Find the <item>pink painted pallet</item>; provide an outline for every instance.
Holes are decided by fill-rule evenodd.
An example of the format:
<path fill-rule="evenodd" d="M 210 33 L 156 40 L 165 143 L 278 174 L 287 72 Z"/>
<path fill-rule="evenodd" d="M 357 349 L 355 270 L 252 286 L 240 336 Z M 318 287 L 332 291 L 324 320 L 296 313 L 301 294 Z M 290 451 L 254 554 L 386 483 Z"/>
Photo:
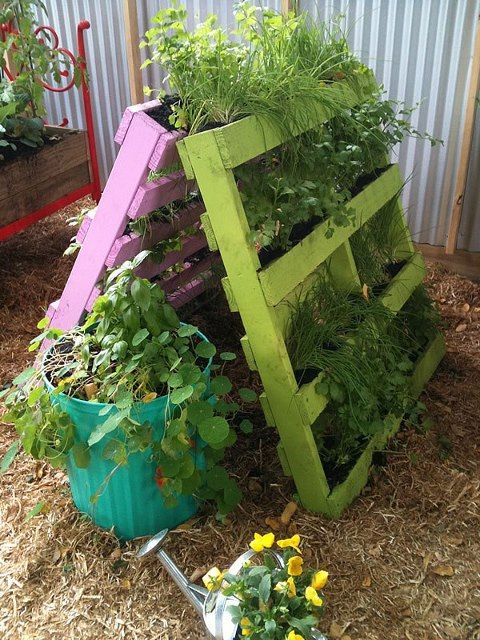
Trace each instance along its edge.
<path fill-rule="evenodd" d="M 164 289 L 169 300 L 177 308 L 192 300 L 205 290 L 219 256 L 207 252 L 207 243 L 199 218 L 206 210 L 201 202 L 190 202 L 169 220 L 148 221 L 146 234 L 140 235 L 128 227 L 131 221 L 150 214 L 174 201 L 184 200 L 195 187 L 193 181 L 187 181 L 182 170 L 168 174 L 168 167 L 179 161 L 175 143 L 186 134 L 167 130 L 154 119 L 158 100 L 129 107 L 124 114 L 114 140 L 121 146 L 98 206 L 87 213 L 76 236 L 80 250 L 60 299 L 51 304 L 47 313 L 52 327 L 68 330 L 79 323 L 85 311 L 91 310 L 94 301 L 102 290 L 102 280 L 108 268 L 114 267 L 161 242 L 180 235 L 181 246 L 178 250 L 167 252 L 160 262 L 146 260 L 137 271 L 139 275 L 150 279 L 155 278 Z M 149 180 L 150 171 L 161 171 L 161 177 Z"/>

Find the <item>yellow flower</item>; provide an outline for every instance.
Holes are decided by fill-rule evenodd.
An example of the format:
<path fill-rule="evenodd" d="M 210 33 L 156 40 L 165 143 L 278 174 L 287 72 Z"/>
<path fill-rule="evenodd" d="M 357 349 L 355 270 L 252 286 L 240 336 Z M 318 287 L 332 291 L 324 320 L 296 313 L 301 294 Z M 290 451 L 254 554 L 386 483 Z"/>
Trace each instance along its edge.
<path fill-rule="evenodd" d="M 295 631 L 291 630 L 288 635 L 286 639 L 287 640 L 304 640 L 303 636 L 302 636 L 299 634 L 295 633 Z"/>
<path fill-rule="evenodd" d="M 275 585 L 274 590 L 282 593 L 286 593 L 290 599 L 296 595 L 296 586 L 293 578 L 289 577 L 286 581 L 279 582 Z"/>
<path fill-rule="evenodd" d="M 287 564 L 288 572 L 289 576 L 297 576 L 301 575 L 303 570 L 302 567 L 304 561 L 301 556 L 294 556 L 289 559 Z"/>
<path fill-rule="evenodd" d="M 256 533 L 254 535 L 254 540 L 251 541 L 249 546 L 257 553 L 262 552 L 266 548 L 271 548 L 275 540 L 274 535 L 272 532 L 263 535 Z"/>
<path fill-rule="evenodd" d="M 312 604 L 317 607 L 321 607 L 323 604 L 323 600 L 318 596 L 317 591 L 312 587 L 310 586 L 306 588 L 305 593 L 305 598 Z"/>
<path fill-rule="evenodd" d="M 312 579 L 311 585 L 315 590 L 319 590 L 323 588 L 326 584 L 328 580 L 328 575 L 329 575 L 327 571 L 322 570 L 315 573 Z"/>
<path fill-rule="evenodd" d="M 243 617 L 240 621 L 240 625 L 242 629 L 242 636 L 249 636 L 254 632 L 251 628 L 251 623 L 248 617 Z"/>
<path fill-rule="evenodd" d="M 299 550 L 300 537 L 297 533 L 290 538 L 277 541 L 277 545 L 281 548 L 286 548 L 290 547 L 294 549 L 299 553 L 301 553 L 300 548 Z"/>
<path fill-rule="evenodd" d="M 221 572 L 217 567 L 213 567 L 203 576 L 202 581 L 207 589 L 210 591 L 218 590 L 221 586 L 222 581 L 224 576 L 224 572 Z"/>

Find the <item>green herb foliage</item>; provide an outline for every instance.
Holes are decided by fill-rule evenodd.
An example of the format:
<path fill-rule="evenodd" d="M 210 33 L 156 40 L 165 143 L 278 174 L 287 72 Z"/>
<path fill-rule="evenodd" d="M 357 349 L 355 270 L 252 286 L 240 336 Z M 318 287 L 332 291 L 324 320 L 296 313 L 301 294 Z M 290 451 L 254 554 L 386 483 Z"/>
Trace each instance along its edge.
<path fill-rule="evenodd" d="M 48 31 L 43 31 L 37 36 L 34 32 L 38 25 L 36 12 L 39 8 L 46 14 L 46 8 L 42 0 L 8 0 L 0 5 L 0 23 L 6 24 L 13 20 L 15 27 L 15 32 L 7 35 L 5 41 L 0 41 L 0 67 L 6 68 L 8 58 L 16 75 L 11 83 L 4 73 L 0 81 L 0 150 L 16 151 L 18 144 L 28 147 L 38 147 L 44 144 L 45 131 L 42 117 L 45 113 L 43 102 L 44 88 L 42 82 L 51 77 L 58 84 L 62 78 L 62 72 L 71 67 L 71 59 L 58 49 L 51 49 L 52 37 Z M 81 74 L 78 66 L 74 65 L 73 72 L 75 81 L 78 86 L 81 81 Z"/>
<path fill-rule="evenodd" d="M 438 318 L 424 289 L 420 288 L 399 313 L 395 315 L 385 308 L 377 298 L 368 299 L 359 293 L 337 290 L 324 274 L 316 282 L 306 296 L 294 302 L 288 334 L 288 347 L 294 369 L 298 372 L 300 383 L 307 373 L 323 374 L 315 386 L 316 391 L 329 399 L 329 405 L 315 427 L 316 440 L 323 458 L 332 467 L 352 466 L 369 437 L 386 430 L 392 417 L 399 417 L 416 408 L 410 392 L 409 381 L 416 360 L 436 330 Z"/>
<path fill-rule="evenodd" d="M 173 308 L 166 302 L 163 291 L 155 284 L 135 276 L 134 271 L 147 255 L 143 253 L 111 272 L 106 281 L 105 294 L 99 297 L 83 325 L 65 334 L 39 324 L 45 330 L 31 343 L 31 349 L 37 348 L 43 339 L 61 338 L 44 359 L 43 373 L 55 388 L 52 394 L 48 393 L 38 371 L 31 368 L 14 381 L 13 389 L 6 392 L 7 420 L 14 422 L 25 450 L 36 458 L 45 458 L 54 464 L 63 464 L 70 450 L 78 466 L 89 466 L 89 447 L 102 442 L 104 457 L 120 465 L 126 464 L 129 454 L 151 447 L 153 458 L 157 465 L 157 483 L 168 505 L 175 505 L 179 494 L 193 494 L 201 499 L 215 500 L 220 514 L 225 514 L 239 502 L 241 494 L 235 482 L 220 464 L 225 448 L 235 443 L 236 434 L 230 423 L 240 404 L 229 399 L 233 387 L 220 366 L 219 374 L 210 379 L 209 364 L 216 352 L 215 346 L 199 336 L 197 328 L 188 324 L 181 324 Z M 54 401 L 59 392 L 78 398 L 107 404 L 101 411 L 106 419 L 91 432 L 87 443 L 73 444 L 73 424 Z M 165 416 L 166 427 L 161 438 L 156 437 L 149 423 L 139 423 L 136 409 L 139 403 L 151 402 L 164 394 L 169 398 Z M 199 447 L 204 452 L 206 469 L 195 468 L 195 453 Z M 253 402 L 257 396 L 239 393 L 242 402 Z M 122 435 L 104 441 L 105 436 L 116 430 Z M 222 362 L 230 361 L 232 353 L 220 354 Z"/>

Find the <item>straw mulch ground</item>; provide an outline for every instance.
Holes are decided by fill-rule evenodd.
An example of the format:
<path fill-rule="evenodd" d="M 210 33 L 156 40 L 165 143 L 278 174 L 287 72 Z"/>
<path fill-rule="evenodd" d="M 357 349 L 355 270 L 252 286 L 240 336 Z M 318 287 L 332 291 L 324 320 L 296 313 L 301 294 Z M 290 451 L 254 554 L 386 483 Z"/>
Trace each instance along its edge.
<path fill-rule="evenodd" d="M 426 435 L 407 429 L 390 445 L 384 466 L 376 469 L 363 496 L 336 522 L 298 510 L 290 527 L 304 535 L 307 557 L 331 573 L 324 630 L 333 638 L 360 640 L 422 640 L 447 639 L 478 640 L 480 636 L 480 493 L 478 417 L 480 413 L 480 286 L 438 269 L 430 270 L 428 281 L 445 317 L 448 354 L 423 397 L 430 410 L 432 426 Z M 136 560 L 137 541 L 121 547 L 112 535 L 98 530 L 76 512 L 70 501 L 65 475 L 20 455 L 1 480 L 0 511 L 0 637 L 5 640 L 83 640 L 203 638 L 198 619 L 155 559 Z M 236 473 L 245 492 L 243 504 L 223 527 L 211 515 L 200 517 L 189 529 L 172 533 L 167 547 L 188 575 L 215 564 L 226 567 L 244 548 L 254 531 L 266 531 L 265 518 L 279 515 L 295 490 L 291 482 L 280 475 L 275 455 L 275 433 L 262 427 L 260 412 L 253 415 L 258 426 L 253 436 L 241 440 L 230 460 L 230 468 Z M 65 215 L 57 215 L 0 246 L 0 385 L 11 379 L 29 360 L 23 349 L 36 332 L 35 324 L 50 301 L 58 297 L 72 261 L 59 258 L 72 232 L 64 226 Z M 203 329 L 226 346 L 235 347 L 241 330 L 222 305 L 219 313 L 212 305 L 196 314 L 197 323 L 203 318 Z M 5 451 L 15 436 L 7 425 L 0 430 L 0 454 Z M 243 363 L 237 363 L 231 374 L 237 378 L 250 377 Z M 25 522 L 28 511 L 43 501 L 42 513 Z"/>

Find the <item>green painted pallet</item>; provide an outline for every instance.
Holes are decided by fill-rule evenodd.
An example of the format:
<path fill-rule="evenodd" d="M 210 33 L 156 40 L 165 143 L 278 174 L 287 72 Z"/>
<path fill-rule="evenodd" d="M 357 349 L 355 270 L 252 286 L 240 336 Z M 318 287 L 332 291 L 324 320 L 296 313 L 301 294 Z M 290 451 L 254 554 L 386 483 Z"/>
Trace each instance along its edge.
<path fill-rule="evenodd" d="M 311 426 L 327 405 L 327 398 L 315 392 L 315 386 L 322 374 L 311 383 L 299 386 L 295 377 L 285 343 L 289 307 L 285 302 L 307 289 L 313 274 L 320 268 L 328 267 L 337 287 L 360 285 L 348 238 L 390 201 L 397 198 L 393 224 L 401 230 L 396 255 L 406 263 L 382 295 L 382 302 L 395 313 L 400 309 L 425 276 L 422 257 L 414 251 L 398 196 L 402 183 L 398 165 L 392 165 L 351 200 L 349 206 L 354 214 L 349 226 L 337 228 L 330 238 L 325 237 L 326 223 L 320 224 L 302 241 L 281 257 L 262 269 L 256 250 L 248 239 L 250 231 L 232 169 L 287 141 L 267 121 L 252 116 L 231 124 L 187 137 L 177 144 L 187 177 L 196 180 L 207 210 L 202 221 L 210 248 L 219 250 L 227 275 L 223 282 L 230 308 L 240 313 L 246 333 L 241 342 L 249 366 L 259 372 L 264 388 L 260 398 L 267 423 L 277 428 L 280 437 L 279 456 L 284 472 L 293 476 L 301 501 L 306 508 L 335 518 L 359 494 L 367 480 L 373 451 L 383 447 L 386 441 L 398 428 L 400 420 L 392 420 L 386 433 L 372 438 L 345 481 L 331 490 L 329 486 L 313 436 Z M 417 396 L 445 353 L 443 338 L 439 335 L 428 347 L 417 363 L 412 379 L 412 392 Z M 315 128 L 332 116 L 320 111 L 312 115 L 308 127 Z M 345 102 L 352 106 L 361 100 L 361 94 L 345 87 L 344 94 Z"/>

